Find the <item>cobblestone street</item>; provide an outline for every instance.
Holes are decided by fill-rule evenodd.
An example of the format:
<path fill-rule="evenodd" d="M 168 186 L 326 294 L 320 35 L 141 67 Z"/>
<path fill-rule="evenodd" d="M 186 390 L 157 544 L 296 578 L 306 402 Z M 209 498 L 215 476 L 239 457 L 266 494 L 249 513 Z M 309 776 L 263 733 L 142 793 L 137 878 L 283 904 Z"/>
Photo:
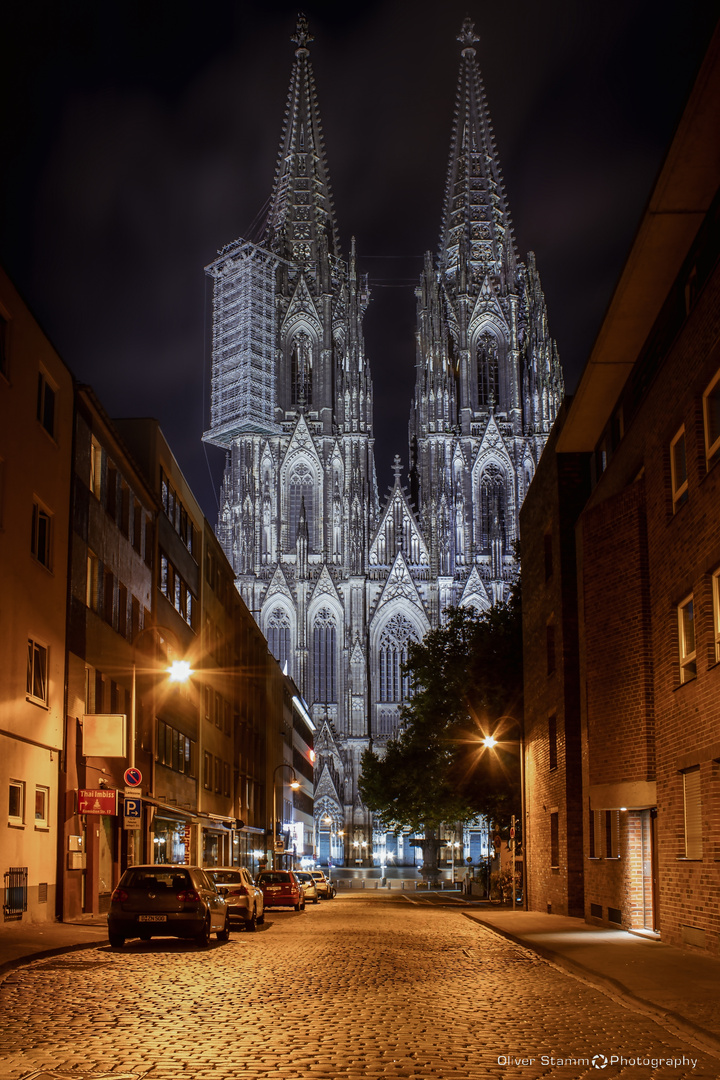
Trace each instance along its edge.
<path fill-rule="evenodd" d="M 119 952 L 101 947 L 34 962 L 9 973 L 0 987 L 0 1076 L 3 1080 L 107 1077 L 158 1080 L 256 1080 L 413 1078 L 417 1080 L 460 1080 L 549 1077 L 715 1078 L 720 1075 L 720 1060 L 651 1020 L 463 916 L 459 908 L 394 898 L 341 897 L 298 913 L 270 911 L 258 933 L 234 932 L 228 944 L 213 941 L 209 951 L 176 940 L 131 941 Z M 612 1062 L 612 1055 L 628 1059 L 624 1065 Z M 673 1059 L 681 1064 L 657 1064 L 659 1059 Z"/>

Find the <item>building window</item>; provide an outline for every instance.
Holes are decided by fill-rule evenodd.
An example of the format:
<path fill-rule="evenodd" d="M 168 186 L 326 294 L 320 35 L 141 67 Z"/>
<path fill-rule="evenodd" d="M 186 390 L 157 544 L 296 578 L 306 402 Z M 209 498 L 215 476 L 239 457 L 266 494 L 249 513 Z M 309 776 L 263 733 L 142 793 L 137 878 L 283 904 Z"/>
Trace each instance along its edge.
<path fill-rule="evenodd" d="M 179 496 L 164 470 L 161 468 L 161 500 L 163 508 L 173 527 L 190 553 L 193 554 L 194 546 L 194 526 Z"/>
<path fill-rule="evenodd" d="M 694 607 L 693 596 L 691 595 L 678 606 L 678 628 L 680 671 L 680 682 L 685 683 L 695 678 L 697 673 L 694 616 Z"/>
<path fill-rule="evenodd" d="M 605 857 L 609 859 L 614 858 L 619 858 L 619 810 L 605 810 Z"/>
<path fill-rule="evenodd" d="M 36 786 L 35 791 L 35 828 L 44 829 L 49 827 L 48 817 L 49 801 L 49 788 L 42 786 Z"/>
<path fill-rule="evenodd" d="M 558 760 L 557 759 L 557 717 L 553 715 L 548 718 L 548 753 L 549 769 L 553 770 L 557 769 Z"/>
<path fill-rule="evenodd" d="M 498 409 L 499 403 L 499 377 L 498 342 L 494 335 L 489 332 L 485 332 L 480 337 L 477 344 L 476 359 L 477 363 L 478 399 L 478 409 L 488 409 L 492 406 Z"/>
<path fill-rule="evenodd" d="M 223 769 L 223 793 L 226 797 L 230 795 L 230 767 L 228 763 L 224 762 L 222 767 Z"/>
<path fill-rule="evenodd" d="M 703 410 L 706 458 L 708 465 L 720 448 L 720 372 L 719 370 L 703 395 Z"/>
<path fill-rule="evenodd" d="M 178 730 L 158 719 L 157 724 L 157 741 L 156 760 L 172 770 L 192 777 L 195 773 L 195 742 Z"/>
<path fill-rule="evenodd" d="M 267 637 L 269 649 L 280 665 L 281 669 L 285 670 L 285 664 L 290 672 L 290 640 L 291 628 L 288 614 L 282 608 L 275 608 L 269 616 L 267 624 Z"/>
<path fill-rule="evenodd" d="M 89 486 L 91 491 L 98 500 L 101 498 L 102 472 L 102 449 L 98 441 L 92 436 L 90 451 L 90 471 Z"/>
<path fill-rule="evenodd" d="M 559 812 L 550 812 L 550 852 L 551 868 L 559 868 Z"/>
<path fill-rule="evenodd" d="M 399 613 L 389 619 L 382 631 L 379 642 L 379 676 L 380 702 L 399 703 L 407 700 L 410 696 L 409 676 L 404 672 L 404 666 L 407 662 L 409 642 L 416 640 L 412 623 L 403 615 Z"/>
<path fill-rule="evenodd" d="M 161 591 L 189 626 L 193 627 L 195 599 L 186 583 L 165 554 L 161 551 L 160 583 Z"/>
<path fill-rule="evenodd" d="M 214 760 L 214 785 L 215 793 L 220 794 L 222 790 L 222 763 L 219 758 L 215 757 Z"/>
<path fill-rule="evenodd" d="M 334 617 L 328 608 L 324 608 L 316 615 L 313 630 L 314 702 L 333 703 L 337 701 L 335 675 L 336 633 L 336 625 Z"/>
<path fill-rule="evenodd" d="M 700 772 L 699 766 L 683 772 L 684 823 L 685 857 L 689 859 L 701 859 L 703 854 L 702 835 Z"/>
<path fill-rule="evenodd" d="M 493 462 L 486 466 L 481 478 L 479 490 L 479 510 L 480 518 L 479 525 L 481 554 L 490 554 L 493 540 L 498 539 L 502 542 L 502 551 L 505 551 L 506 485 L 505 471 Z"/>
<path fill-rule="evenodd" d="M 38 374 L 37 413 L 37 418 L 50 436 L 54 437 L 55 433 L 55 411 L 56 391 L 49 383 L 45 374 L 41 370 Z"/>
<path fill-rule="evenodd" d="M 99 583 L 99 562 L 98 558 L 92 551 L 88 550 L 87 559 L 86 586 L 86 606 L 92 610 L 97 611 L 98 605 Z"/>
<path fill-rule="evenodd" d="M 117 494 L 119 474 L 117 469 L 113 463 L 108 460 L 107 469 L 106 502 L 105 503 L 106 512 L 114 522 L 117 518 Z"/>
<path fill-rule="evenodd" d="M 15 826 L 24 824 L 24 807 L 25 800 L 24 798 L 25 786 L 23 782 L 10 779 L 9 784 L 8 823 Z"/>
<path fill-rule="evenodd" d="M 48 661 L 48 651 L 46 647 L 31 639 L 28 639 L 28 653 L 26 694 L 32 700 L 47 706 L 48 702 L 48 685 L 47 681 Z"/>
<path fill-rule="evenodd" d="M 206 790 L 212 790 L 212 755 L 208 751 L 204 751 L 203 772 L 203 785 Z"/>
<path fill-rule="evenodd" d="M 309 466 L 301 460 L 294 467 L 288 481 L 288 544 L 291 549 L 295 546 L 298 533 L 298 528 L 303 507 L 305 511 L 308 533 L 308 550 L 314 550 L 314 507 L 315 477 Z"/>
<path fill-rule="evenodd" d="M 688 495 L 685 430 L 683 426 L 674 437 L 670 445 L 671 484 L 673 508 L 674 513 L 687 501 Z"/>
<path fill-rule="evenodd" d="M 37 561 L 47 568 L 51 570 L 51 514 L 41 506 L 39 502 L 33 502 L 32 514 L 31 551 Z"/>

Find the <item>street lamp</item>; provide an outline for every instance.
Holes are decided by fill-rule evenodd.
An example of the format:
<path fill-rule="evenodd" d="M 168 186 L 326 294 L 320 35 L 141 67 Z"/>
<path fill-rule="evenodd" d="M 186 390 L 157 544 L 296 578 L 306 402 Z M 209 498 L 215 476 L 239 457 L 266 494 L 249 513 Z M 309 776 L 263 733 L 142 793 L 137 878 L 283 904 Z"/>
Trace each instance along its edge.
<path fill-rule="evenodd" d="M 175 635 L 168 628 L 159 626 L 147 626 L 138 632 L 131 643 L 132 657 L 131 709 L 128 755 L 128 763 L 130 768 L 134 768 L 135 762 L 135 743 L 137 719 L 137 684 L 136 646 L 142 636 L 150 632 Z M 169 681 L 175 683 L 182 683 L 187 682 L 193 673 L 189 662 L 185 660 L 174 660 L 165 671 L 169 677 Z"/>
<path fill-rule="evenodd" d="M 273 869 L 277 869 L 277 854 L 276 850 L 277 844 L 277 799 L 276 801 L 277 788 L 276 779 L 278 772 L 285 768 L 290 769 L 292 775 L 292 779 L 289 785 L 291 789 L 296 790 L 301 786 L 293 767 L 286 763 L 282 763 L 275 768 L 273 775 L 273 818 L 272 823 L 273 845 Z"/>
<path fill-rule="evenodd" d="M 521 723 L 510 716 L 498 718 L 501 720 L 509 720 L 518 728 L 519 738 L 511 740 L 498 739 L 492 734 L 485 735 L 482 740 L 482 747 L 492 750 L 499 746 L 517 746 L 519 750 L 520 784 L 521 814 L 521 833 L 523 848 L 523 891 L 522 908 L 527 911 L 527 897 L 526 848 L 525 792 L 524 757 L 524 737 Z M 512 907 L 514 911 L 516 904 L 516 885 L 515 880 L 516 858 L 516 837 L 511 835 L 512 847 Z M 514 832 L 515 819 L 513 815 L 512 824 L 512 831 Z"/>

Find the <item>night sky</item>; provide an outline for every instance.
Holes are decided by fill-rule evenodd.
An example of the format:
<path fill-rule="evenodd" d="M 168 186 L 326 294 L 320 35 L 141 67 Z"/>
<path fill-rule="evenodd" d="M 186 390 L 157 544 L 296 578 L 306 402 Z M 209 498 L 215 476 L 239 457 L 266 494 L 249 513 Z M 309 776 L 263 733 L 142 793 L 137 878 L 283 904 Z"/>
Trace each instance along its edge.
<path fill-rule="evenodd" d="M 271 191 L 292 63 L 297 3 L 211 3 L 12 0 L 4 7 L 1 82 L 0 260 L 62 357 L 79 379 L 91 383 L 111 416 L 156 415 L 192 487 L 213 523 L 224 455 L 199 441 L 208 421 L 211 285 L 203 270 L 221 247 L 241 236 L 252 238 Z M 407 426 L 414 379 L 415 286 L 426 249 L 437 249 L 459 61 L 457 33 L 469 13 L 480 36 L 478 51 L 521 259 L 534 249 L 548 305 L 550 329 L 558 344 L 568 392 L 575 388 L 719 12 L 720 4 L 690 0 L 506 0 L 495 2 L 381 2 L 306 3 L 314 71 L 343 251 L 356 235 L 360 270 L 370 275 L 372 298 L 365 320 L 366 348 L 374 378 L 376 453 L 381 494 L 390 482 L 393 454 L 407 462 Z"/>

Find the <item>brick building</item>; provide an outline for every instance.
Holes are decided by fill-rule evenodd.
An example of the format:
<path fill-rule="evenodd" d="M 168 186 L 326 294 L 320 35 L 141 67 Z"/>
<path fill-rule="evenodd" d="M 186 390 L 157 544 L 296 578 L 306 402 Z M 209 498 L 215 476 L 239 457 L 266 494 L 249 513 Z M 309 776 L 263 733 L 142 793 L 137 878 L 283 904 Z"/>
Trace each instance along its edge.
<path fill-rule="evenodd" d="M 720 33 L 716 33 L 665 161 L 575 397 L 562 410 L 521 513 L 525 658 L 528 896 L 531 909 L 583 915 L 590 921 L 660 934 L 665 941 L 720 953 L 720 815 L 720 542 L 717 531 L 720 502 L 720 276 L 718 261 L 720 229 Z"/>

